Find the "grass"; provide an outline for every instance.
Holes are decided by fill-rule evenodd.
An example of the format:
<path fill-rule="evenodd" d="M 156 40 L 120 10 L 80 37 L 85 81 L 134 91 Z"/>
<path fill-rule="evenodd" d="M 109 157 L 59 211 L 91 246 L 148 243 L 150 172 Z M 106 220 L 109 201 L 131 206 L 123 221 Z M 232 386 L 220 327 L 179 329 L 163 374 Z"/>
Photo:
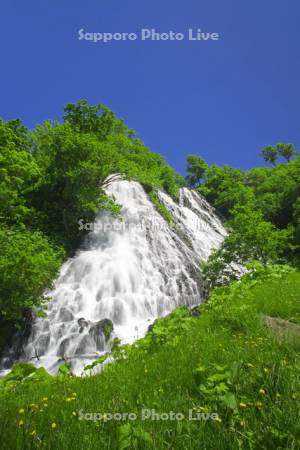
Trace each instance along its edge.
<path fill-rule="evenodd" d="M 263 313 L 299 323 L 300 303 L 300 274 L 294 271 L 271 271 L 253 278 L 248 275 L 241 283 L 234 283 L 228 288 L 214 290 L 209 303 L 202 307 L 200 317 L 190 317 L 188 312 L 180 309 L 166 319 L 160 320 L 151 333 L 135 347 L 126 349 L 128 356 L 113 364 L 107 364 L 101 374 L 85 378 L 53 378 L 49 381 L 16 383 L 0 396 L 0 420 L 1 448 L 10 450 L 43 448 L 71 450 L 102 449 L 207 449 L 211 450 L 236 449 L 300 449 L 300 341 L 295 339 L 292 344 L 274 339 L 261 318 Z M 81 415 L 87 413 L 129 413 L 136 413 L 138 420 L 79 420 Z M 141 420 L 140 416 L 142 408 L 153 409 L 158 413 L 171 411 L 184 414 L 184 420 Z M 217 420 L 188 420 L 189 410 L 194 414 L 214 412 L 218 414 Z"/>

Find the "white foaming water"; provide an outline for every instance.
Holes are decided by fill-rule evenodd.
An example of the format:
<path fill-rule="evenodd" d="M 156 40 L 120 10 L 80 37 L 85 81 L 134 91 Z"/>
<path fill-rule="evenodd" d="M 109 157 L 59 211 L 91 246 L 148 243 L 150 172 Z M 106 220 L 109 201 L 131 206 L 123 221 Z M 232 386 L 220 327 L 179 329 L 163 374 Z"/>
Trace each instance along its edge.
<path fill-rule="evenodd" d="M 173 216 L 178 227 L 183 230 L 189 239 L 198 258 L 202 261 L 207 259 L 213 249 L 219 246 L 222 242 L 227 233 L 221 221 L 214 212 L 212 207 L 207 203 L 205 199 L 195 192 L 183 187 L 180 191 L 180 195 L 179 208 L 175 201 L 163 192 L 159 192 L 159 198 L 164 204 Z"/>
<path fill-rule="evenodd" d="M 196 193 L 183 188 L 180 193 L 179 205 L 163 192 L 159 192 L 159 197 L 173 217 L 176 229 L 169 226 L 156 209 L 139 183 L 111 177 L 111 181 L 108 180 L 106 190 L 122 207 L 122 221 L 113 221 L 107 216 L 97 216 L 94 229 L 89 235 L 84 249 L 80 250 L 75 256 L 64 263 L 53 290 L 46 295 L 50 299 L 46 318 L 37 318 L 33 325 L 30 337 L 24 348 L 27 361 L 37 356 L 36 365 L 45 367 L 48 371 L 55 373 L 62 358 L 70 362 L 74 373 L 79 374 L 87 363 L 109 349 L 114 337 L 119 337 L 124 342 L 129 343 L 145 335 L 150 324 L 158 317 L 165 315 L 180 304 L 193 305 L 201 303 L 202 297 L 202 285 L 199 263 L 208 257 L 212 249 L 220 245 L 226 233 L 221 222 L 207 202 Z M 113 334 L 109 337 L 105 330 L 110 322 L 103 319 L 110 319 L 113 324 Z"/>

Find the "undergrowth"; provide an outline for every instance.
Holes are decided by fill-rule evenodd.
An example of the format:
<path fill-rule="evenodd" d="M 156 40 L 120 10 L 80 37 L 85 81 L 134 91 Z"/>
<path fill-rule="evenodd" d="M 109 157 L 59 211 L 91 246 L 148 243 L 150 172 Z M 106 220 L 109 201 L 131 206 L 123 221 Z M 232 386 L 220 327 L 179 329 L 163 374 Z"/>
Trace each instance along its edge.
<path fill-rule="evenodd" d="M 112 355 L 116 362 L 105 364 L 101 374 L 79 378 L 72 377 L 66 365 L 62 366 L 58 377 L 50 377 L 41 368 L 39 374 L 28 366 L 17 366 L 9 377 L 0 382 L 0 420 L 1 448 L 18 450 L 39 448 L 48 449 L 205 449 L 300 449 L 300 443 L 300 341 L 295 337 L 294 341 L 276 338 L 265 325 L 263 315 L 279 317 L 299 324 L 300 304 L 300 274 L 287 267 L 264 267 L 256 265 L 255 270 L 227 287 L 215 289 L 211 294 L 209 302 L 201 307 L 199 316 L 183 308 L 176 309 L 168 318 L 158 320 L 149 334 L 132 346 L 121 346 L 116 340 Z M 154 410 L 155 414 L 169 413 L 169 420 L 142 419 L 142 410 Z M 183 415 L 180 420 L 170 419 L 171 412 Z M 94 369 L 87 368 L 86 373 Z"/>

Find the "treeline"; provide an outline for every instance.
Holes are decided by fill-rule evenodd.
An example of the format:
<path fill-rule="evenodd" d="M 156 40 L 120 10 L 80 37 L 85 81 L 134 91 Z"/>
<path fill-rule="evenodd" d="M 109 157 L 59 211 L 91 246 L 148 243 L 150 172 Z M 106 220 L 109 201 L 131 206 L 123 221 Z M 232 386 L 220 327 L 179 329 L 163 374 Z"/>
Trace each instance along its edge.
<path fill-rule="evenodd" d="M 234 262 L 245 264 L 253 260 L 258 260 L 264 263 L 284 262 L 299 265 L 300 225 L 300 157 L 292 144 L 278 144 L 274 147 L 268 146 L 263 149 L 262 155 L 266 161 L 271 163 L 274 167 L 266 168 L 255 168 L 248 171 L 244 171 L 227 166 L 221 167 L 214 165 L 209 167 L 202 158 L 196 155 L 189 156 L 187 162 L 187 184 L 196 189 L 222 214 L 231 233 L 225 240 L 223 246 L 210 257 L 209 262 L 204 268 L 213 285 L 223 281 L 229 263 Z"/>
<path fill-rule="evenodd" d="M 108 210 L 114 214 L 118 213 L 119 207 L 104 193 L 103 184 L 108 175 L 119 172 L 144 184 L 150 191 L 153 187 L 162 188 L 174 196 L 182 179 L 165 162 L 163 157 L 150 151 L 135 135 L 134 131 L 130 129 L 104 105 L 91 106 L 84 100 L 74 104 L 69 104 L 65 107 L 62 123 L 47 121 L 31 130 L 25 127 L 19 119 L 6 122 L 0 120 L 0 322 L 2 331 L 11 325 L 20 323 L 29 311 L 42 312 L 43 301 L 41 295 L 45 288 L 51 286 L 64 257 L 77 248 L 83 237 L 78 225 L 78 219 L 93 221 L 96 213 L 101 210 Z"/>

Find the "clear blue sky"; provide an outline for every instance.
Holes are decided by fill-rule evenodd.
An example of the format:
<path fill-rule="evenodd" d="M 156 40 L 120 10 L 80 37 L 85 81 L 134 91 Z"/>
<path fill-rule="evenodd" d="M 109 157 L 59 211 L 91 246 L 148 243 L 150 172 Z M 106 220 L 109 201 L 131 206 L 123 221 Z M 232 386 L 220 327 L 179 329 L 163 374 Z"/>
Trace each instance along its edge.
<path fill-rule="evenodd" d="M 300 124 L 299 119 L 300 97 L 300 38 L 299 34 L 300 12 L 300 0 L 204 0 L 2 0 L 0 24 L 1 54 L 0 117 L 7 119 L 19 117 L 30 127 L 48 118 L 61 119 L 63 107 L 66 103 L 86 98 L 91 103 L 101 102 L 107 105 L 131 127 L 137 130 L 138 135 L 152 150 L 163 154 L 169 163 L 180 172 L 184 171 L 186 154 L 197 153 L 210 163 L 225 164 L 248 168 L 262 163 L 259 153 L 264 145 L 290 141 L 300 148 Z M 175 42 L 136 41 L 114 42 L 103 44 L 77 40 L 80 28 L 95 32 L 138 32 L 142 28 L 154 28 L 160 31 L 186 32 L 187 28 L 200 28 L 204 31 L 219 32 L 221 39 L 216 42 L 191 42 L 187 40 Z"/>

